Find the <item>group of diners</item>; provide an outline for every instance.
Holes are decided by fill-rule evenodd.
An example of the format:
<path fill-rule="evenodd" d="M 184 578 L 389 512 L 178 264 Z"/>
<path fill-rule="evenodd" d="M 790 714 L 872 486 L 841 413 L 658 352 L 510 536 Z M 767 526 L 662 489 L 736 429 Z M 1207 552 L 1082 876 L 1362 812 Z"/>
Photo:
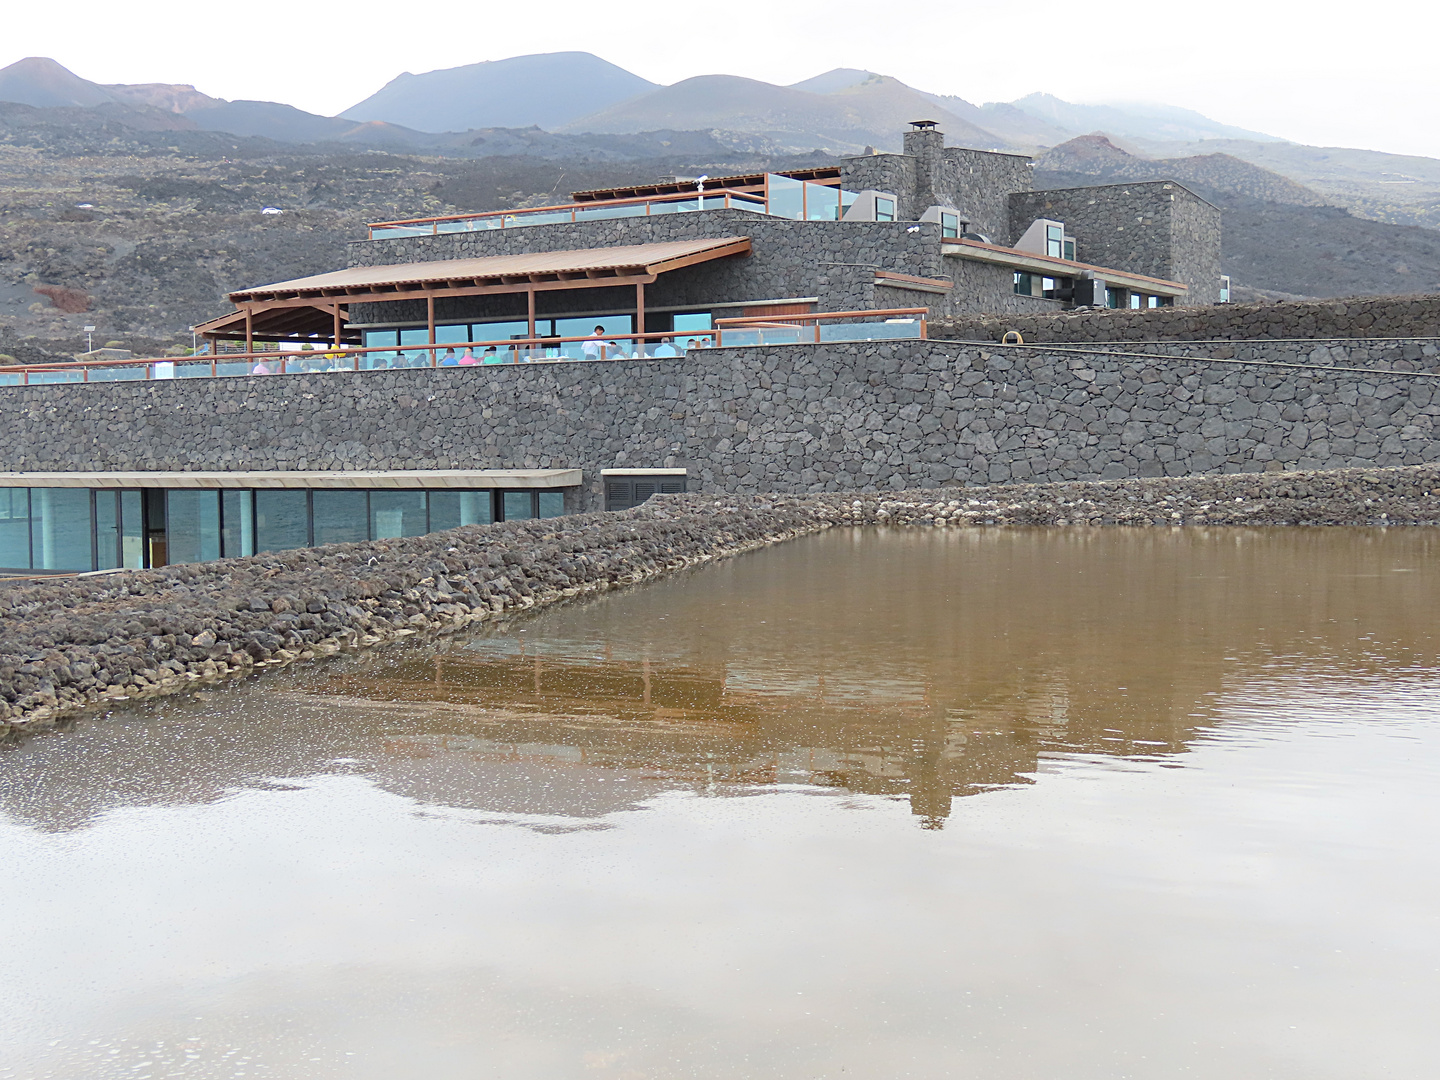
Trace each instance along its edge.
<path fill-rule="evenodd" d="M 709 348 L 714 343 L 709 336 L 690 337 L 681 342 L 668 335 L 655 342 L 625 337 L 618 341 L 611 338 L 602 326 L 597 325 L 592 335 L 582 341 L 563 342 L 557 339 L 480 345 L 474 343 L 443 348 L 401 349 L 392 353 L 368 352 L 359 357 L 359 368 L 365 370 L 470 366 L 557 360 L 610 360 L 678 357 L 691 350 Z M 299 351 L 257 361 L 251 375 L 353 370 L 352 358 L 343 350 L 314 351 L 307 344 Z"/>

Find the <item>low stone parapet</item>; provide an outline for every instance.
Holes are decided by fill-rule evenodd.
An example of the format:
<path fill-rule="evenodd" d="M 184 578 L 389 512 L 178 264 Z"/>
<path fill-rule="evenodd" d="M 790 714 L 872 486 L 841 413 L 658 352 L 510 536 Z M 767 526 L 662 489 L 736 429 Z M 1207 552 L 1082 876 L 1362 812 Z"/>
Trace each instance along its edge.
<path fill-rule="evenodd" d="M 1440 338 L 1440 295 L 1414 295 L 1174 307 L 1140 310 L 1089 309 L 1041 314 L 974 315 L 932 320 L 929 325 L 931 337 L 999 343 L 1007 331 L 1018 331 L 1028 344 L 1178 341 L 1318 339 L 1331 338 Z"/>

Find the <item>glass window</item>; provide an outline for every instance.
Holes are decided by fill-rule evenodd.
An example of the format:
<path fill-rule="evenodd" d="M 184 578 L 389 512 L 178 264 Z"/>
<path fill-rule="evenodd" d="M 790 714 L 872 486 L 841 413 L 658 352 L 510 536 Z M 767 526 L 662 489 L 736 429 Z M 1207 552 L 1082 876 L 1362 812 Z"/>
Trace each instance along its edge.
<path fill-rule="evenodd" d="M 1106 287 L 1106 307 L 1114 309 L 1118 308 L 1122 306 L 1123 290 Z"/>
<path fill-rule="evenodd" d="M 704 313 L 688 313 L 676 314 L 673 318 L 673 328 L 676 333 L 689 333 L 709 331 L 713 328 L 712 313 Z"/>
<path fill-rule="evenodd" d="M 29 488 L 0 488 L 0 567 L 11 569 L 27 569 L 31 568 L 30 543 L 30 522 L 29 515 L 30 493 Z"/>
<path fill-rule="evenodd" d="M 803 218 L 805 186 L 804 182 L 770 173 L 767 177 L 768 213 L 772 216 L 776 216 L 798 220 Z"/>
<path fill-rule="evenodd" d="M 307 492 L 292 490 L 256 490 L 255 495 L 255 528 L 257 552 L 284 550 L 309 546 L 309 512 Z"/>
<path fill-rule="evenodd" d="M 392 347 L 398 344 L 398 333 L 395 329 L 388 330 L 367 330 L 363 332 L 362 339 L 365 347 Z"/>
<path fill-rule="evenodd" d="M 1075 257 L 1075 243 L 1073 239 L 1066 238 L 1064 242 L 1064 253 L 1063 257 L 1067 260 L 1074 261 Z"/>
<path fill-rule="evenodd" d="M 506 321 L 473 324 L 471 330 L 471 341 L 481 343 L 504 342 L 516 337 L 523 338 L 528 336 L 528 320 Z M 537 334 L 541 331 L 537 319 Z"/>
<path fill-rule="evenodd" d="M 216 490 L 167 490 L 166 495 L 166 522 L 167 564 L 209 561 L 220 557 L 220 492 Z"/>
<path fill-rule="evenodd" d="M 841 213 L 843 218 L 844 213 L 848 211 L 858 198 L 858 193 L 842 189 L 841 188 L 840 195 Z"/>
<path fill-rule="evenodd" d="M 31 492 L 31 548 L 34 568 L 63 571 L 87 571 L 93 569 L 91 503 L 90 489 L 33 488 Z"/>
<path fill-rule="evenodd" d="M 255 553 L 254 492 L 249 490 L 227 490 L 222 493 L 222 555 L 228 558 L 249 556 Z"/>
<path fill-rule="evenodd" d="M 943 238 L 958 238 L 959 234 L 959 222 L 958 215 L 949 213 L 942 212 L 940 216 L 941 229 Z"/>
<path fill-rule="evenodd" d="M 562 491 L 541 491 L 537 492 L 538 512 L 539 518 L 550 518 L 564 515 L 564 495 Z"/>
<path fill-rule="evenodd" d="M 1046 227 L 1047 246 L 1046 255 L 1057 258 L 1063 257 L 1063 231 L 1060 227 L 1051 225 Z"/>
<path fill-rule="evenodd" d="M 429 340 L 429 328 L 421 328 L 401 329 L 400 334 L 400 346 L 426 345 Z M 431 349 L 419 349 L 403 353 L 402 357 L 403 361 L 399 366 L 416 368 L 430 366 Z"/>
<path fill-rule="evenodd" d="M 371 539 L 383 539 L 423 535 L 428 529 L 427 521 L 426 492 L 418 491 L 373 491 L 369 492 Z"/>
<path fill-rule="evenodd" d="M 488 490 L 478 491 L 433 491 L 429 493 L 429 531 L 440 531 L 465 525 L 480 524 L 490 524 L 492 520 L 492 493 Z"/>
<path fill-rule="evenodd" d="M 521 520 L 535 517 L 533 493 L 529 491 L 502 491 L 503 515 L 504 520 Z"/>
<path fill-rule="evenodd" d="M 95 545 L 97 570 L 111 569 L 120 566 L 120 513 L 119 502 L 120 492 L 113 490 L 96 490 L 94 494 L 95 514 Z"/>
<path fill-rule="evenodd" d="M 126 490 L 120 492 L 120 542 L 121 564 L 124 568 L 134 569 L 142 568 L 144 564 L 144 539 L 142 505 L 142 493 L 138 490 Z"/>
<path fill-rule="evenodd" d="M 1031 274 L 1024 272 L 1014 272 L 1014 293 L 1021 295 L 1032 295 L 1033 285 L 1033 278 Z"/>
<path fill-rule="evenodd" d="M 369 518 L 368 493 L 364 491 L 320 489 L 312 492 L 313 540 L 316 545 L 347 542 L 359 542 L 369 539 Z"/>
<path fill-rule="evenodd" d="M 878 196 L 875 201 L 875 221 L 896 221 L 896 203 L 893 198 Z"/>
<path fill-rule="evenodd" d="M 1139 294 L 1132 294 L 1129 298 L 1129 307 L 1132 309 L 1140 309 L 1142 306 L 1142 301 L 1143 297 Z"/>
<path fill-rule="evenodd" d="M 437 343 L 448 344 L 465 343 L 470 340 L 470 328 L 468 324 L 437 326 L 435 333 Z"/>

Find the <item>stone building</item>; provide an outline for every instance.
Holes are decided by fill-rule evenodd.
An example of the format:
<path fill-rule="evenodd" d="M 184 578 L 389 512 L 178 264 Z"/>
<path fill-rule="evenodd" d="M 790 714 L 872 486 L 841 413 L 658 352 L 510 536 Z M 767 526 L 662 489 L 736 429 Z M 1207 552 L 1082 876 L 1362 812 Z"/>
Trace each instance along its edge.
<path fill-rule="evenodd" d="M 353 245 L 344 269 L 237 291 L 234 312 L 197 328 L 215 347 L 206 358 L 0 372 L 0 382 L 107 382 L 107 386 L 45 387 L 43 400 L 22 386 L 0 480 L 0 569 L 59 571 L 158 565 L 309 545 L 410 535 L 467 524 L 633 505 L 659 491 L 850 487 L 909 480 L 959 483 L 1023 473 L 1029 459 L 974 465 L 975 447 L 1010 447 L 1003 430 L 961 440 L 954 400 L 981 390 L 941 377 L 935 390 L 885 386 L 872 357 L 921 354 L 942 368 L 951 362 L 924 340 L 930 322 L 983 314 L 1034 317 L 1082 306 L 1153 308 L 1210 304 L 1218 295 L 1219 213 L 1174 182 L 1034 192 L 1026 157 L 944 146 L 944 135 L 923 120 L 905 135 L 904 152 L 851 158 L 831 167 L 723 177 L 669 178 L 628 188 L 574 193 L 566 206 L 377 223 Z M 217 351 L 222 343 L 245 343 L 240 358 Z"/>

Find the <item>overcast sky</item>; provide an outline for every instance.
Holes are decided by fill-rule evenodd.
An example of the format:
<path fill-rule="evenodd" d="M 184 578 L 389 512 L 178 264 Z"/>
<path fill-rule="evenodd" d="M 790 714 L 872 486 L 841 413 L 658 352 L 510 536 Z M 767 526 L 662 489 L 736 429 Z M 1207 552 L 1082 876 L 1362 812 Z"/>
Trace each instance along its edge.
<path fill-rule="evenodd" d="M 1038 90 L 1081 103 L 1145 100 L 1193 108 L 1215 119 L 1300 142 L 1440 156 L 1440 67 L 1434 56 L 1440 9 L 1430 0 L 1373 0 L 1364 4 L 1270 0 L 1224 3 L 1075 4 L 1072 0 L 1029 0 L 1024 4 L 901 0 L 716 6 L 639 0 L 612 6 L 556 0 L 543 4 L 434 0 L 421 4 L 352 0 L 348 3 L 200 4 L 191 0 L 72 0 L 59 10 L 44 4 L 10 4 L 0 41 L 0 67 L 28 55 L 49 56 L 95 82 L 187 82 L 216 97 L 277 100 L 328 116 L 356 103 L 402 71 L 420 72 L 527 53 L 588 50 L 655 82 L 669 83 L 699 74 L 724 73 L 789 84 L 841 65 L 891 74 L 920 89 L 961 96 L 975 103 L 1010 100 Z"/>

